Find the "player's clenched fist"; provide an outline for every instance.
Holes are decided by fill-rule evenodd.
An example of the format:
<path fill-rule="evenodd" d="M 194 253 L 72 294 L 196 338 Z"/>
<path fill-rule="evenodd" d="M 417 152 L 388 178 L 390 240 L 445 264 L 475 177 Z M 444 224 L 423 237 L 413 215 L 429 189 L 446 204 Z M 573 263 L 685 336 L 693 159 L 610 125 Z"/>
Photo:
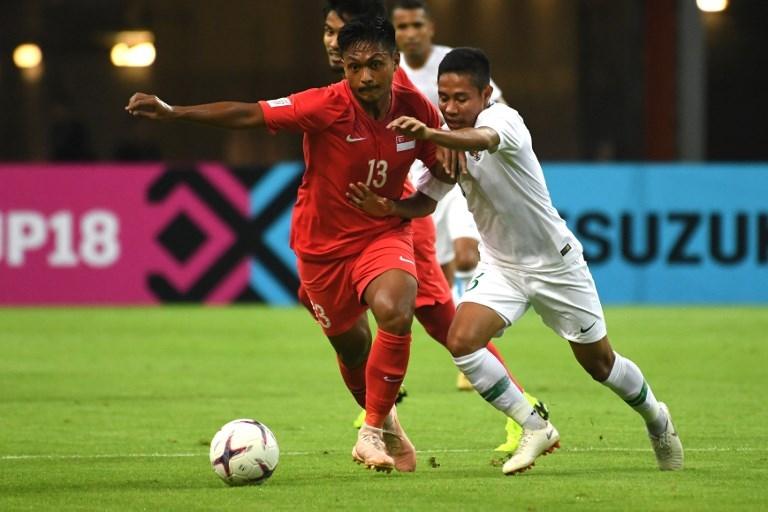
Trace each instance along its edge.
<path fill-rule="evenodd" d="M 129 99 L 128 105 L 124 109 L 131 115 L 153 119 L 167 119 L 171 118 L 174 112 L 173 107 L 169 105 L 156 96 L 138 92 Z"/>

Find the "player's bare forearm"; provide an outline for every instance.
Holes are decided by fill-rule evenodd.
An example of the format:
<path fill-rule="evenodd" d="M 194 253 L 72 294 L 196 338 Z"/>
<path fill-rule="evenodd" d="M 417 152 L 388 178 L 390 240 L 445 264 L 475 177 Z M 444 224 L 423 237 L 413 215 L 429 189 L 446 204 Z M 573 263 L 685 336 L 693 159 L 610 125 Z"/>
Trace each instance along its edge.
<path fill-rule="evenodd" d="M 428 196 L 418 191 L 406 198 L 395 201 L 393 206 L 392 215 L 407 219 L 425 217 L 432 214 L 436 208 L 437 202 Z"/>
<path fill-rule="evenodd" d="M 406 199 L 394 200 L 383 197 L 370 190 L 363 182 L 349 184 L 349 190 L 346 195 L 350 203 L 372 216 L 377 217 L 395 216 L 403 218 L 412 218 L 429 216 L 436 208 L 436 201 L 418 191 Z"/>
<path fill-rule="evenodd" d="M 388 128 L 401 134 L 422 140 L 428 140 L 440 146 L 455 150 L 470 151 L 495 149 L 501 141 L 496 131 L 488 127 L 470 128 L 464 128 L 456 130 L 446 131 L 429 127 L 419 120 L 408 116 L 402 116 L 388 124 Z"/>
<path fill-rule="evenodd" d="M 200 123 L 218 127 L 235 129 L 252 128 L 264 125 L 263 111 L 258 103 L 233 102 L 229 101 L 187 106 L 172 106 L 166 103 L 156 96 L 142 93 L 136 93 L 131 97 L 125 110 L 132 115 L 157 120 L 181 120 Z"/>
<path fill-rule="evenodd" d="M 183 106 L 173 107 L 177 119 L 185 120 L 220 127 L 234 129 L 253 128 L 265 125 L 262 107 L 257 103 L 229 102 L 217 102 L 213 103 L 193 106 Z"/>
<path fill-rule="evenodd" d="M 479 127 L 477 128 L 464 128 L 456 130 L 447 131 L 428 128 L 425 139 L 443 147 L 455 150 L 468 151 L 478 151 L 495 149 L 500 144 L 500 139 L 495 130 L 487 127 Z"/>

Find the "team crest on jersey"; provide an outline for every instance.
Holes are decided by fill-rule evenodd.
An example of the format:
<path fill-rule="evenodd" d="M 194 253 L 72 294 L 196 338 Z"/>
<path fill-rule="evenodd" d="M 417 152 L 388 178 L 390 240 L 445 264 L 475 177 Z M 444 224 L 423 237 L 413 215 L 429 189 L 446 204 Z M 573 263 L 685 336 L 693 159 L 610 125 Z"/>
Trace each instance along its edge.
<path fill-rule="evenodd" d="M 396 151 L 399 152 L 414 149 L 416 143 L 415 139 L 410 139 L 405 136 L 401 135 L 397 135 L 395 138 L 396 146 Z"/>
<path fill-rule="evenodd" d="M 268 100 L 267 103 L 270 107 L 274 108 L 279 107 L 290 106 L 291 104 L 291 100 L 286 97 L 270 100 Z"/>

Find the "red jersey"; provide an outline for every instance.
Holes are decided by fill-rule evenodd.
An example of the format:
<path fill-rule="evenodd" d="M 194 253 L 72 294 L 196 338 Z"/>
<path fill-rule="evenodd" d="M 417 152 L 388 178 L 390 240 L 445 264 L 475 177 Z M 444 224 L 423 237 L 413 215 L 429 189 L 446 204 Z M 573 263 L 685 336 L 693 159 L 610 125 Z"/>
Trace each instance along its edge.
<path fill-rule="evenodd" d="M 304 132 L 305 170 L 293 212 L 290 246 L 300 258 L 311 260 L 342 257 L 360 253 L 373 239 L 401 225 L 404 221 L 395 217 L 376 218 L 369 216 L 348 202 L 346 196 L 350 183 L 363 182 L 379 195 L 392 199 L 401 199 L 410 166 L 416 158 L 430 167 L 436 163 L 436 149 L 433 144 L 404 137 L 385 128 L 388 123 L 401 116 L 412 116 L 435 128 L 440 128 L 439 114 L 433 105 L 413 86 L 398 80 L 393 83 L 391 108 L 383 120 L 375 120 L 363 110 L 355 99 L 347 81 L 344 80 L 323 88 L 311 89 L 280 99 L 260 102 L 268 129 L 274 131 L 282 129 Z"/>
<path fill-rule="evenodd" d="M 399 66 L 395 71 L 393 78 L 393 83 L 404 87 L 418 90 L 412 82 L 403 68 Z M 405 198 L 409 197 L 416 192 L 416 189 L 409 178 L 407 178 L 404 187 L 403 194 L 400 198 Z M 438 110 L 438 117 L 440 114 Z"/>

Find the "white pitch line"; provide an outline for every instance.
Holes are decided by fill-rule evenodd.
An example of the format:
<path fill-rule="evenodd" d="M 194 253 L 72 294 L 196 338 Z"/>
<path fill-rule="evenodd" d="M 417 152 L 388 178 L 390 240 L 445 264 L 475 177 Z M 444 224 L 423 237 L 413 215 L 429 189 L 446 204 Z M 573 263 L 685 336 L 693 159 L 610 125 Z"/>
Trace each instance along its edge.
<path fill-rule="evenodd" d="M 0 460 L 33 460 L 40 459 L 55 460 L 78 459 L 100 459 L 123 458 L 172 458 L 193 457 L 204 456 L 204 453 L 136 453 L 132 454 L 93 454 L 89 455 L 81 454 L 63 454 L 59 455 L 31 454 L 7 455 L 0 456 Z"/>
<path fill-rule="evenodd" d="M 132 458 L 175 458 L 204 457 L 208 453 L 201 452 L 197 453 L 141 453 L 119 454 L 64 454 L 58 455 L 32 454 L 0 455 L 0 461 L 37 460 L 62 460 L 85 459 L 109 459 Z M 559 451 L 576 453 L 585 452 L 611 452 L 615 453 L 628 452 L 651 452 L 650 448 L 571 447 L 562 449 Z M 723 447 L 705 447 L 701 448 L 685 448 L 686 452 L 702 453 L 713 452 L 767 452 L 768 448 L 742 447 L 727 448 Z M 483 449 L 428 449 L 416 451 L 422 454 L 473 453 L 490 451 Z M 281 454 L 288 456 L 302 456 L 317 455 L 321 453 L 332 454 L 342 452 L 332 451 L 319 452 L 315 451 L 288 451 Z"/>

